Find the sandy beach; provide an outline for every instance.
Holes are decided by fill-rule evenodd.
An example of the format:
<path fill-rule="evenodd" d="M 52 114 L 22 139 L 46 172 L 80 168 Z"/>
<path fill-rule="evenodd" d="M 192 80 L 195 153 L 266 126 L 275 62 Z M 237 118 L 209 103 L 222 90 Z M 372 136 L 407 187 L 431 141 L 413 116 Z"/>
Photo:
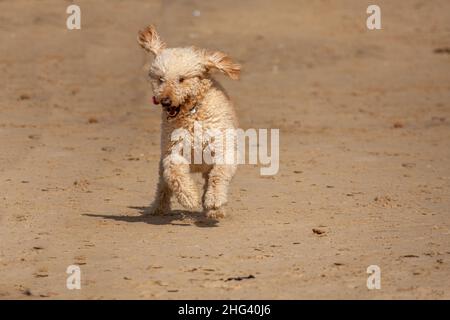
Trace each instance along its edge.
<path fill-rule="evenodd" d="M 66 30 L 67 7 L 72 1 L 0 1 L 0 299 L 450 299 L 450 2 L 445 0 L 377 1 L 382 11 L 382 30 L 368 30 L 366 25 L 368 1 L 159 1 L 76 1 L 82 12 L 81 30 Z M 241 165 L 231 185 L 227 218 L 211 222 L 199 211 L 189 213 L 174 202 L 174 211 L 166 216 L 144 216 L 154 197 L 158 173 L 161 108 L 151 104 L 152 95 L 145 68 L 151 60 L 136 43 L 137 31 L 152 22 L 169 46 L 195 46 L 225 51 L 243 66 L 241 81 L 233 81 L 221 75 L 215 76 L 233 99 L 242 128 L 276 128 L 280 130 L 280 167 L 277 175 L 261 177 L 259 165 Z M 81 290 L 67 290 L 67 266 L 78 265 L 81 271 Z M 381 272 L 381 289 L 369 290 L 366 284 L 369 265 L 379 265 Z"/>

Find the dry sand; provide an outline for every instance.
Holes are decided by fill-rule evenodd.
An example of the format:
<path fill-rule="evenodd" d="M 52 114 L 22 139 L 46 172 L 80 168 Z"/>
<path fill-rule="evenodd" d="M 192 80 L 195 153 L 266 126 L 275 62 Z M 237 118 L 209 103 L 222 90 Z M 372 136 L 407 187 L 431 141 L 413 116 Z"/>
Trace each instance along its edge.
<path fill-rule="evenodd" d="M 272 299 L 329 298 L 411 298 L 450 299 L 450 196 L 450 49 L 450 2 L 445 0 L 377 1 L 382 10 L 382 30 L 370 31 L 365 27 L 367 1 L 163 1 L 77 1 L 82 11 L 82 30 L 69 32 L 65 26 L 67 1 L 0 1 L 0 198 L 0 299 L 146 298 L 151 299 L 197 298 Z M 245 128 L 280 128 L 280 172 L 274 177 L 261 177 L 257 166 L 241 166 L 231 188 L 228 218 L 208 223 L 200 213 L 177 210 L 165 217 L 143 216 L 154 195 L 158 166 L 160 109 L 151 105 L 151 92 L 142 67 L 150 60 L 136 44 L 136 31 L 149 23 L 155 23 L 164 39 L 172 46 L 194 45 L 226 51 L 244 66 L 242 81 L 236 82 L 217 76 L 236 104 L 241 125 Z M 82 290 L 66 289 L 66 267 L 77 263 L 82 270 Z M 382 268 L 381 290 L 367 290 L 367 266 L 375 264 Z M 237 282 L 228 278 L 254 276 Z M 313 229 L 325 231 L 320 236 Z"/>

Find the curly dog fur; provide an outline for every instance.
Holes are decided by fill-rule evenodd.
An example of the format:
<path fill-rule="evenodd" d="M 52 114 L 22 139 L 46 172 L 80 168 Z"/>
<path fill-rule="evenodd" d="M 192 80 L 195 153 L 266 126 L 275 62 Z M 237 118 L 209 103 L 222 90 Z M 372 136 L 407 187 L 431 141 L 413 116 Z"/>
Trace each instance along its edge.
<path fill-rule="evenodd" d="M 212 70 L 218 70 L 233 79 L 238 79 L 240 74 L 240 65 L 236 64 L 224 53 L 217 51 L 209 51 L 193 47 L 181 48 L 167 48 L 165 43 L 161 39 L 153 26 L 149 26 L 138 33 L 138 42 L 144 49 L 155 57 L 149 71 L 154 94 L 154 103 L 161 103 L 166 110 L 162 112 L 161 139 L 161 157 L 159 169 L 159 181 L 157 186 L 156 197 L 151 207 L 151 213 L 156 214 L 163 214 L 170 211 L 171 198 L 173 195 L 184 208 L 193 209 L 202 202 L 203 208 L 209 218 L 220 218 L 225 216 L 224 206 L 227 202 L 227 196 L 229 184 L 236 171 L 236 164 L 193 164 L 172 150 L 174 146 L 171 136 L 174 130 L 182 128 L 188 131 L 193 139 L 194 131 L 194 123 L 200 121 L 204 129 L 223 130 L 237 128 L 237 121 L 233 105 L 222 88 L 210 75 Z M 201 172 L 205 181 L 202 200 L 200 199 L 198 191 L 190 173 Z M 195 107 L 195 113 L 191 112 Z"/>

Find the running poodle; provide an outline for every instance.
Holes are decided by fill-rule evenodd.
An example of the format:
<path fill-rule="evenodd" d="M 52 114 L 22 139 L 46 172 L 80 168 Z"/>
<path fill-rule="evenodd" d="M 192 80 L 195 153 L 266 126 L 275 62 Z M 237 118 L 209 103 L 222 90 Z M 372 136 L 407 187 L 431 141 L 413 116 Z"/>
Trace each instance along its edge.
<path fill-rule="evenodd" d="M 227 195 L 230 182 L 236 171 L 236 164 L 193 162 L 180 155 L 177 143 L 172 140 L 174 131 L 178 129 L 184 129 L 194 141 L 195 123 L 201 123 L 203 130 L 217 130 L 224 131 L 237 128 L 237 121 L 233 105 L 222 88 L 210 75 L 211 70 L 218 70 L 233 79 L 238 79 L 240 74 L 240 65 L 236 64 L 224 53 L 217 51 L 209 51 L 193 47 L 179 48 L 167 48 L 165 43 L 161 39 L 153 26 L 149 26 L 138 33 L 138 42 L 144 49 L 155 57 L 149 71 L 154 94 L 153 102 L 163 106 L 161 133 L 161 156 L 159 168 L 159 181 L 157 186 L 156 197 L 151 208 L 151 214 L 163 214 L 170 211 L 170 201 L 173 194 L 183 207 L 193 209 L 201 203 L 198 191 L 190 173 L 195 172 L 201 172 L 205 181 L 202 203 L 204 211 L 209 218 L 220 218 L 225 216 L 224 206 L 227 202 Z M 198 152 L 205 147 L 203 143 L 199 146 L 192 146 L 193 153 Z"/>

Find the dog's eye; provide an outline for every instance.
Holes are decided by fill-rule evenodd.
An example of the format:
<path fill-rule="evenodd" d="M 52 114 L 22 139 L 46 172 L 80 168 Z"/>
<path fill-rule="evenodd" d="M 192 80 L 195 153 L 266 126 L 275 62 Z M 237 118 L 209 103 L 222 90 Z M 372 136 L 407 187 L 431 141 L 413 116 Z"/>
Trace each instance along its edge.
<path fill-rule="evenodd" d="M 159 83 L 163 83 L 164 82 L 164 78 L 160 77 L 159 76 L 158 81 Z"/>
<path fill-rule="evenodd" d="M 180 77 L 179 80 L 180 84 L 181 83 L 186 79 L 184 77 Z"/>

